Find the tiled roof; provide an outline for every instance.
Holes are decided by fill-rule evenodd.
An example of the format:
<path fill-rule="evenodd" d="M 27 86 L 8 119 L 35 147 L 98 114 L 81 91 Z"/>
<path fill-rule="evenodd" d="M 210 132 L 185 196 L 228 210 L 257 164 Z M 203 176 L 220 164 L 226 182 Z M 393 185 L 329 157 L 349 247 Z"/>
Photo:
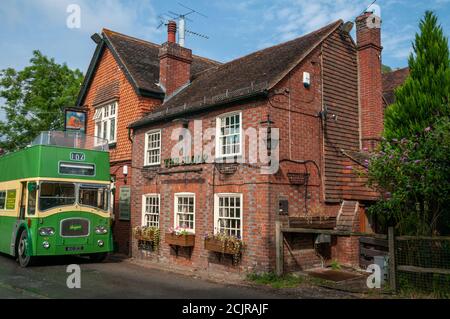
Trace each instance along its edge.
<path fill-rule="evenodd" d="M 238 99 L 262 93 L 271 88 L 277 83 L 318 45 L 342 24 L 342 20 L 338 20 L 316 31 L 290 41 L 258 51 L 224 64 L 213 67 L 201 73 L 188 86 L 172 97 L 168 99 L 159 107 L 142 119 L 132 124 L 131 127 L 138 127 L 159 120 L 185 113 L 202 110 L 213 105 L 226 103 Z"/>
<path fill-rule="evenodd" d="M 90 66 L 88 70 L 81 90 L 77 101 L 77 105 L 81 105 L 94 74 L 97 63 L 106 46 L 111 50 L 119 65 L 124 68 L 125 73 L 138 94 L 145 93 L 152 93 L 162 98 L 164 97 L 164 93 L 157 84 L 159 81 L 159 60 L 158 56 L 160 45 L 139 39 L 106 29 L 102 31 L 103 39 L 98 45 Z M 200 73 L 212 67 L 220 65 L 222 63 L 198 56 L 193 55 L 193 61 L 191 67 L 191 81 Z"/>
<path fill-rule="evenodd" d="M 382 74 L 383 97 L 385 106 L 389 105 L 395 102 L 395 96 L 394 92 L 397 87 L 403 84 L 409 74 L 409 68 L 405 67 L 407 68 L 400 69 L 390 72 Z"/>
<path fill-rule="evenodd" d="M 160 87 L 155 84 L 159 82 L 159 60 L 158 56 L 160 45 L 135 38 L 112 31 L 107 29 L 103 29 L 103 33 L 107 38 L 126 67 L 139 88 L 151 91 L 163 93 Z M 198 73 L 215 66 L 220 65 L 219 62 L 193 55 L 193 61 L 191 67 L 191 75 L 193 79 Z"/>

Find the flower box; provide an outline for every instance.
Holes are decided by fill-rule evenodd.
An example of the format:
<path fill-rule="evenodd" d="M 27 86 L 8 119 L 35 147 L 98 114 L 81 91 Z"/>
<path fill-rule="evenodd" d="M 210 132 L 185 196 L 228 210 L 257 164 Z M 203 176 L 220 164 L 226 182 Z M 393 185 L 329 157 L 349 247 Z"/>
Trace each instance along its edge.
<path fill-rule="evenodd" d="M 182 234 L 178 235 L 173 233 L 166 233 L 165 236 L 165 242 L 170 245 L 185 247 L 193 247 L 195 242 L 195 235 L 193 234 Z"/>
<path fill-rule="evenodd" d="M 230 243 L 226 241 L 224 242 L 218 239 L 214 238 L 206 238 L 204 242 L 204 246 L 205 250 L 207 250 L 221 253 L 235 255 L 237 251 L 233 249 L 234 245 L 233 243 Z M 239 250 L 237 253 L 240 253 L 240 248 Z"/>

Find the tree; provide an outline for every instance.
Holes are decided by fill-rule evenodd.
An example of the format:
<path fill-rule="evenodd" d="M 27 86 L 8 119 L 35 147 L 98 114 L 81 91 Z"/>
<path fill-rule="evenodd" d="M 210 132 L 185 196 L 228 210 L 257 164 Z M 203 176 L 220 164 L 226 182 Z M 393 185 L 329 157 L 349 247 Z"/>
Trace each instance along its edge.
<path fill-rule="evenodd" d="M 410 75 L 402 86 L 395 92 L 396 102 L 386 110 L 384 136 L 379 148 L 371 157 L 367 174 L 369 186 L 376 188 L 381 194 L 380 200 L 369 208 L 369 212 L 376 215 L 381 224 L 394 224 L 400 234 L 423 235 L 446 234 L 450 233 L 450 122 L 449 118 L 450 76 L 450 60 L 448 44 L 434 14 L 427 11 L 424 18 L 420 23 L 420 34 L 416 34 L 413 46 L 413 53 L 409 58 Z"/>
<path fill-rule="evenodd" d="M 427 127 L 431 126 L 436 118 L 450 115 L 449 101 L 450 97 L 450 59 L 448 43 L 448 39 L 444 36 L 442 28 L 438 23 L 437 18 L 432 12 L 427 11 L 420 23 L 420 33 L 416 34 L 413 46 L 413 51 L 408 60 L 410 75 L 402 86 L 395 91 L 396 102 L 386 109 L 385 116 L 385 135 L 386 139 L 398 138 L 396 139 L 407 138 L 421 132 Z"/>
<path fill-rule="evenodd" d="M 392 71 L 392 68 L 389 66 L 382 64 L 382 73 L 388 73 Z"/>
<path fill-rule="evenodd" d="M 41 131 L 62 129 L 64 124 L 64 107 L 73 106 L 83 79 L 83 73 L 77 69 L 72 71 L 66 64 L 57 64 L 53 58 L 49 58 L 38 51 L 33 51 L 33 56 L 30 60 L 30 65 L 20 71 L 10 68 L 0 71 L 0 97 L 4 99 L 4 104 L 0 108 L 6 115 L 6 121 L 0 121 L 0 147 L 9 152 L 25 146 Z"/>
<path fill-rule="evenodd" d="M 383 142 L 379 151 L 371 157 L 368 174 L 369 185 L 379 190 L 382 195 L 381 199 L 369 208 L 369 212 L 376 215 L 382 224 L 395 224 L 400 234 L 423 235 L 450 234 L 450 228 L 450 120 L 444 117 L 435 123 L 435 127 L 428 127 L 422 132 L 409 139 L 405 138 L 399 140 L 395 139 Z"/>

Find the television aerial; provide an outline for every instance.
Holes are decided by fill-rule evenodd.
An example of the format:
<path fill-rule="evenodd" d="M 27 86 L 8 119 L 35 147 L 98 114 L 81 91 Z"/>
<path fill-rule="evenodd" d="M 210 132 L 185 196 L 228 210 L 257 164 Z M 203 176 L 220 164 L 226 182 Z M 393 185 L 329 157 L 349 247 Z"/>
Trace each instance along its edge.
<path fill-rule="evenodd" d="M 186 21 L 192 22 L 194 21 L 186 16 L 196 14 L 206 18 L 208 17 L 204 14 L 187 6 L 181 3 L 177 3 L 187 11 L 182 13 L 178 13 L 173 11 L 168 11 L 168 13 L 159 16 L 160 22 L 157 28 L 159 29 L 162 25 L 167 25 L 169 20 L 178 20 L 178 42 L 180 46 L 185 47 L 185 40 L 186 34 L 190 34 L 196 36 L 207 39 L 210 38 L 206 35 L 186 29 Z"/>

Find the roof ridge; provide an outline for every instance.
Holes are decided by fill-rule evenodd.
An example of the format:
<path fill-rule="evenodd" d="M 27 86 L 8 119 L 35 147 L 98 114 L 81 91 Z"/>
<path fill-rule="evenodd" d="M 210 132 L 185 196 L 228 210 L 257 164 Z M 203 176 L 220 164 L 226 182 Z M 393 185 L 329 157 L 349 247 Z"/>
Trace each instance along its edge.
<path fill-rule="evenodd" d="M 108 33 L 113 34 L 130 39 L 131 40 L 138 42 L 143 42 L 141 43 L 152 45 L 152 46 L 160 48 L 162 46 L 161 45 L 142 39 L 132 36 L 128 35 L 115 31 L 105 28 L 103 28 L 102 31 L 103 32 L 108 35 Z M 193 54 L 192 56 L 198 59 L 205 60 L 205 61 L 220 65 L 220 64 L 224 64 L 222 62 L 201 56 Z"/>
<path fill-rule="evenodd" d="M 132 36 L 128 35 L 115 31 L 105 28 L 103 28 L 102 31 L 103 34 L 106 31 L 107 36 L 108 35 L 107 33 L 111 33 L 120 36 L 125 37 L 131 40 L 133 40 L 139 42 L 143 42 L 147 44 L 149 44 L 156 47 L 161 47 L 158 44 L 145 40 Z"/>
<path fill-rule="evenodd" d="M 312 31 L 308 33 L 295 38 L 278 44 L 274 45 L 255 51 L 252 52 L 240 57 L 234 59 L 230 61 L 223 64 L 224 65 L 234 62 L 252 55 L 271 49 L 285 45 L 289 43 L 291 43 L 307 36 L 313 35 L 314 33 L 318 33 L 324 29 L 328 28 L 333 25 L 344 22 L 341 20 L 343 19 L 339 19 L 319 29 Z"/>

